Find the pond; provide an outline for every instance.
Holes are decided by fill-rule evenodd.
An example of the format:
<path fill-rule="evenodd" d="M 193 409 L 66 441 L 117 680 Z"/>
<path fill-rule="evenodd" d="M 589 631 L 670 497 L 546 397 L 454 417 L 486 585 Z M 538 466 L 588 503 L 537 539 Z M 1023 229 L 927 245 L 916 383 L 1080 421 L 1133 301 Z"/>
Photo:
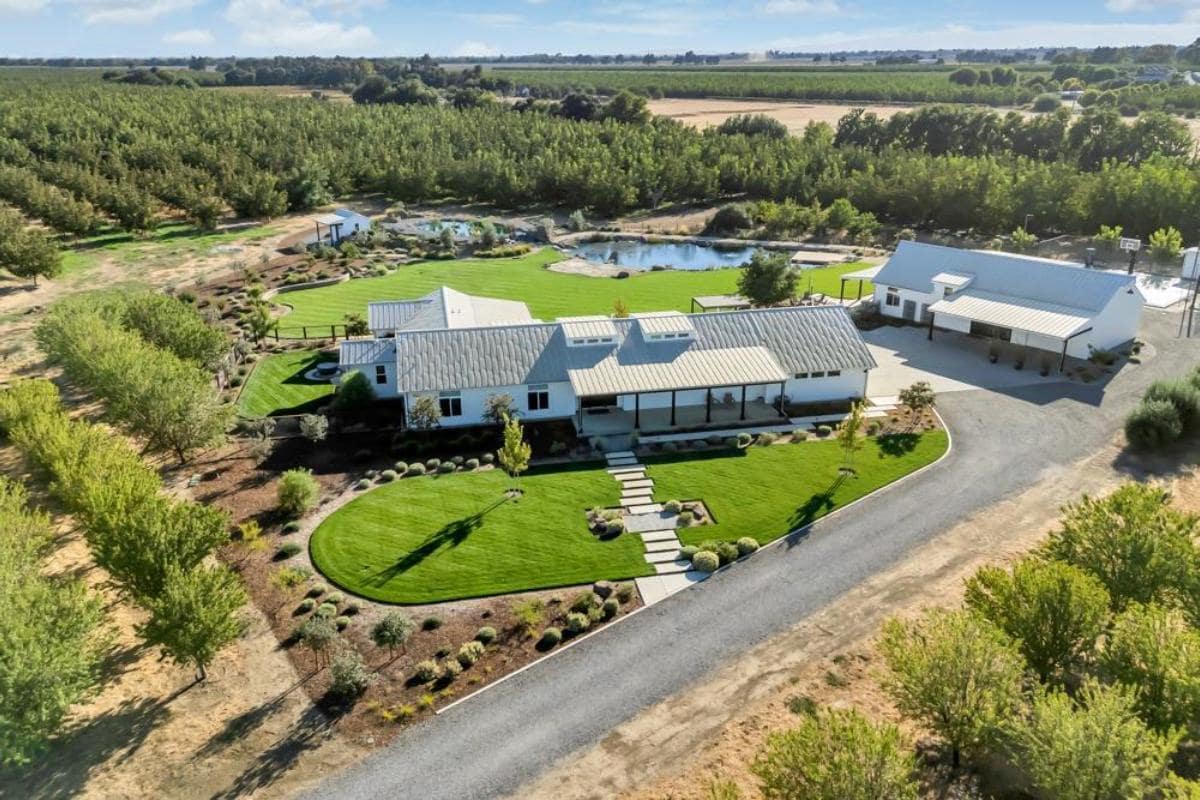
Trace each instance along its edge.
<path fill-rule="evenodd" d="M 759 248 L 752 246 L 727 248 L 683 242 L 668 242 L 652 243 L 630 240 L 610 240 L 579 243 L 574 249 L 575 254 L 591 262 L 609 264 L 633 270 L 647 270 L 657 266 L 685 270 L 700 270 L 738 267 L 746 263 Z"/>

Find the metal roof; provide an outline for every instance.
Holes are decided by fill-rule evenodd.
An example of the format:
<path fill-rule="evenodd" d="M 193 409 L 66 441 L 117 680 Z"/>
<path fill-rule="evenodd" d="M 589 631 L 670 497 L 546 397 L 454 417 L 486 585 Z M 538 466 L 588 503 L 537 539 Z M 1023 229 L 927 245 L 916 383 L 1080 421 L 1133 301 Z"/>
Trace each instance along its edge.
<path fill-rule="evenodd" d="M 752 305 L 751 301 L 740 295 L 733 294 L 723 295 L 696 296 L 691 299 L 699 308 L 706 309 L 739 309 L 750 308 Z"/>
<path fill-rule="evenodd" d="M 694 328 L 688 316 L 679 311 L 666 311 L 637 314 L 633 315 L 643 333 L 653 335 L 675 333 L 686 333 L 690 334 L 694 332 Z"/>
<path fill-rule="evenodd" d="M 975 276 L 967 274 L 948 272 L 943 272 L 933 275 L 932 282 L 944 284 L 952 287 L 959 288 L 970 284 L 973 280 Z"/>
<path fill-rule="evenodd" d="M 1093 313 L 1085 309 L 989 293 L 974 289 L 967 289 L 930 305 L 929 310 L 936 314 L 946 314 L 980 322 L 1064 339 L 1086 328 L 1090 323 Z"/>
<path fill-rule="evenodd" d="M 665 391 L 683 388 L 720 387 L 785 381 L 788 377 L 767 348 L 760 346 L 704 350 L 686 349 L 665 360 L 654 359 L 643 362 L 632 362 L 622 357 L 619 351 L 613 350 L 601 361 L 589 367 L 568 370 L 569 379 L 576 396 L 586 396 Z"/>
<path fill-rule="evenodd" d="M 883 269 L 883 265 L 876 265 L 851 272 L 845 273 L 841 276 L 841 281 L 860 280 L 874 280 L 878 273 Z"/>
<path fill-rule="evenodd" d="M 473 296 L 446 287 L 442 287 L 422 298 L 414 300 L 376 302 L 368 303 L 368 327 L 374 332 L 388 332 L 402 330 L 456 328 L 527 323 L 533 321 L 526 304 L 515 301 Z"/>
<path fill-rule="evenodd" d="M 570 339 L 603 338 L 614 338 L 617 334 L 617 330 L 610 317 L 602 316 L 578 316 L 561 318 L 557 321 L 561 323 L 566 336 Z"/>
<path fill-rule="evenodd" d="M 685 352 L 765 348 L 785 374 L 832 370 L 866 370 L 876 364 L 845 308 L 838 306 L 817 306 L 739 311 L 688 316 L 695 333 L 691 338 L 649 342 L 642 335 L 639 319 L 611 319 L 618 336 L 613 344 L 569 348 L 562 323 L 553 323 L 398 332 L 395 340 L 399 392 L 498 387 L 568 381 L 570 370 L 588 370 L 613 357 L 618 364 L 645 365 L 664 371 Z M 704 383 L 694 376 L 676 388 L 690 388 Z"/>
<path fill-rule="evenodd" d="M 368 365 L 393 362 L 395 358 L 394 339 L 352 339 L 339 342 L 339 364 L 343 366 Z"/>
<path fill-rule="evenodd" d="M 1016 254 L 978 250 L 964 250 L 903 240 L 874 279 L 876 284 L 900 287 L 923 293 L 931 293 L 933 277 L 943 273 L 973 275 L 972 289 L 1005 296 L 1017 303 L 1027 300 L 1098 312 L 1106 306 L 1116 293 L 1134 287 L 1135 281 L 1132 276 L 1092 269 L 1077 264 Z"/>
<path fill-rule="evenodd" d="M 344 217 L 335 213 L 327 213 L 314 216 L 313 220 L 321 224 L 326 225 L 344 224 L 346 220 Z"/>

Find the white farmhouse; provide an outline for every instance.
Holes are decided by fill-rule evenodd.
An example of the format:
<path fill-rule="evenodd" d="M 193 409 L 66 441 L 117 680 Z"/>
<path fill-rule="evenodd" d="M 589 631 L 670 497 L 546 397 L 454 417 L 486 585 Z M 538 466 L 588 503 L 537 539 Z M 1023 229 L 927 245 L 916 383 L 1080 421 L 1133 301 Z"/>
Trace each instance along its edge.
<path fill-rule="evenodd" d="M 1132 275 L 1088 268 L 1083 265 L 1016 254 L 981 250 L 968 250 L 904 241 L 874 277 L 875 299 L 884 315 L 930 326 L 930 334 L 938 328 L 993 338 L 1077 358 L 1087 358 L 1093 350 L 1111 350 L 1136 338 L 1144 300 Z"/>
<path fill-rule="evenodd" d="M 308 243 L 336 245 L 360 232 L 367 232 L 371 226 L 371 222 L 369 218 L 357 212 L 344 208 L 338 208 L 334 212 L 317 215 L 311 219 L 315 225 L 315 236 L 309 239 Z"/>
<path fill-rule="evenodd" d="M 465 295 L 444 288 L 420 300 L 371 305 L 370 326 L 377 336 L 340 343 L 340 369 L 361 371 L 371 379 L 380 398 L 402 398 L 406 409 L 422 395 L 437 399 L 443 427 L 484 424 L 485 403 L 490 395 L 509 394 L 524 421 L 570 419 L 579 433 L 600 435 L 784 422 L 791 407 L 839 403 L 865 397 L 868 373 L 876 363 L 843 306 L 781 308 L 689 315 L 676 312 L 641 314 L 627 318 L 575 317 L 546 323 L 532 320 L 524 304 Z"/>

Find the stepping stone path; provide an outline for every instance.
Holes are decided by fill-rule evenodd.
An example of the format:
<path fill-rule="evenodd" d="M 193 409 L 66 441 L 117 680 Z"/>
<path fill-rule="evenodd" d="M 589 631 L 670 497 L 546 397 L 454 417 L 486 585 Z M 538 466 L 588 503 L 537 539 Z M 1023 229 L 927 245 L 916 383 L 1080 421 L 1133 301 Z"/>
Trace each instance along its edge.
<path fill-rule="evenodd" d="M 692 570 L 690 561 L 679 557 L 681 543 L 676 534 L 677 514 L 665 511 L 662 505 L 653 501 L 654 481 L 646 477 L 645 469 L 632 451 L 620 451 L 606 454 L 609 472 L 621 487 L 620 504 L 622 508 L 627 532 L 641 537 L 646 549 L 645 560 L 654 566 L 656 574 L 650 577 L 635 579 L 644 603 L 649 605 L 708 577 L 708 573 Z"/>

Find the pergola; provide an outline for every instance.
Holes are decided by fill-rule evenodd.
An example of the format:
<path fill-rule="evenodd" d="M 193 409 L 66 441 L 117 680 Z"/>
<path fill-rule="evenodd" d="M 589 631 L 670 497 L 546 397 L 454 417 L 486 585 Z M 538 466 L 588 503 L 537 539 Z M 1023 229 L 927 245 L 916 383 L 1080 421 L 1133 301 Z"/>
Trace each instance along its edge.
<path fill-rule="evenodd" d="M 324 225 L 328 230 L 331 244 L 337 244 L 341 239 L 341 229 L 347 220 L 336 214 L 323 214 L 315 217 L 314 220 L 316 227 L 316 241 L 319 246 L 322 240 L 321 230 Z"/>
<path fill-rule="evenodd" d="M 847 282 L 857 280 L 858 282 L 857 300 L 861 300 L 864 292 L 864 283 L 867 281 L 872 281 L 881 270 L 884 265 L 878 265 L 853 272 L 847 273 L 841 276 L 840 281 L 839 302 L 844 302 L 845 298 L 845 288 Z"/>

